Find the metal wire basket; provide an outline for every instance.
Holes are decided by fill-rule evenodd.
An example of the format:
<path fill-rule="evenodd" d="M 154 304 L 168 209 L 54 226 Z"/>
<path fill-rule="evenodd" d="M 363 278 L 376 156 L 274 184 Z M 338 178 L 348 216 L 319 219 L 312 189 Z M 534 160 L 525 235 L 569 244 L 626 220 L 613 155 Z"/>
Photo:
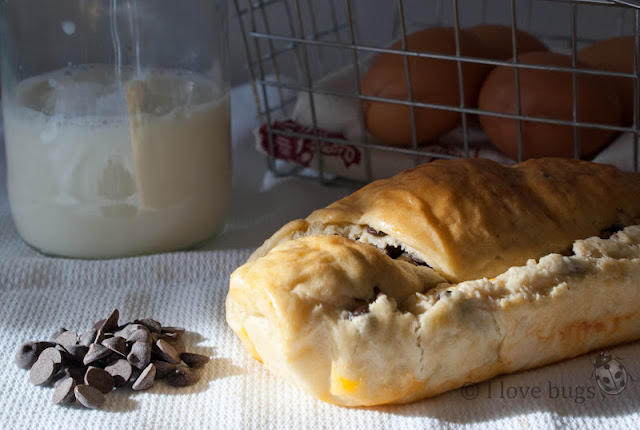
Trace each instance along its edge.
<path fill-rule="evenodd" d="M 277 175 L 301 175 L 314 177 L 324 182 L 343 179 L 365 183 L 434 159 L 494 155 L 499 162 L 514 163 L 522 160 L 521 123 L 529 121 L 570 126 L 574 131 L 574 158 L 580 154 L 580 128 L 610 130 L 625 138 L 620 157 L 626 169 L 638 171 L 638 143 L 640 135 L 640 60 L 639 56 L 640 2 L 634 0 L 411 0 L 233 0 L 246 50 L 246 59 L 262 127 L 256 133 L 258 143 L 265 155 L 270 169 Z M 441 105 L 412 100 L 411 83 L 407 72 L 408 96 L 404 99 L 386 99 L 363 94 L 360 82 L 372 58 L 381 53 L 390 53 L 405 56 L 405 69 L 411 56 L 443 59 L 456 62 L 460 76 L 462 66 L 468 62 L 511 67 L 515 75 L 516 97 L 520 98 L 518 76 L 523 67 L 571 72 L 575 95 L 578 76 L 585 74 L 627 78 L 634 81 L 633 123 L 624 126 L 584 122 L 579 119 L 576 96 L 573 101 L 573 117 L 566 120 L 522 115 L 518 98 L 515 114 L 479 110 L 476 105 L 465 105 L 462 95 L 458 106 Z M 366 99 L 409 106 L 413 139 L 408 147 L 390 146 L 377 141 L 368 134 L 362 105 Z M 489 22 L 502 24 L 511 27 L 513 39 L 513 59 L 493 60 L 460 55 L 459 34 L 464 27 Z M 621 35 L 634 37 L 633 73 L 623 73 L 578 67 L 577 51 L 593 41 Z M 475 142 L 482 133 L 474 119 L 481 114 L 514 119 L 518 126 L 518 156 L 510 159 L 486 146 L 476 147 Z M 414 110 L 423 107 L 460 112 L 460 122 L 456 130 L 447 136 L 447 142 L 419 142 L 416 138 Z M 571 68 L 520 64 L 515 35 L 520 28 L 536 36 L 554 50 L 571 55 Z M 436 26 L 451 26 L 456 32 L 456 54 L 448 55 L 411 51 L 405 48 L 407 35 L 414 30 Z M 326 125 L 327 109 L 337 123 L 346 118 L 341 118 L 343 105 L 349 105 L 350 132 L 341 132 Z M 390 43 L 396 40 L 402 41 L 400 49 L 390 49 Z"/>

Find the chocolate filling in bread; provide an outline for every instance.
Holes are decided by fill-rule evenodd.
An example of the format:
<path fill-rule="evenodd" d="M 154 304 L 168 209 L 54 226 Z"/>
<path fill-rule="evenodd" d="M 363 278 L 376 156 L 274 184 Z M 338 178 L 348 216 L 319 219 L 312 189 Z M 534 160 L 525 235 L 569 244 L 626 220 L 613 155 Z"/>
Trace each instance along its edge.
<path fill-rule="evenodd" d="M 363 315 L 369 312 L 369 306 L 379 298 L 385 294 L 376 285 L 373 290 L 372 298 L 368 301 L 361 299 L 356 299 L 356 303 L 357 307 L 354 310 L 350 311 L 348 316 L 350 320 L 351 319 L 361 315 Z"/>
<path fill-rule="evenodd" d="M 414 254 L 404 250 L 402 244 L 397 246 L 391 245 L 387 245 L 383 248 L 378 245 L 378 248 L 384 251 L 390 258 L 395 259 L 401 258 L 407 261 L 412 262 L 417 265 L 422 266 L 431 267 L 429 264 L 422 260 Z M 599 235 L 600 239 L 609 239 L 614 234 L 624 229 L 627 225 L 614 224 L 606 228 L 602 229 Z M 377 238 L 382 238 L 388 236 L 385 232 L 375 230 L 375 229 L 367 225 L 366 232 Z M 569 247 L 558 253 L 564 256 L 570 256 L 575 255 L 571 247 Z M 360 237 L 355 240 L 360 240 Z M 586 237 L 581 239 L 587 239 Z"/>
<path fill-rule="evenodd" d="M 607 239 L 611 237 L 614 234 L 624 229 L 626 226 L 615 224 L 616 225 L 612 225 L 607 228 L 603 229 L 600 233 L 599 237 L 603 239 Z"/>

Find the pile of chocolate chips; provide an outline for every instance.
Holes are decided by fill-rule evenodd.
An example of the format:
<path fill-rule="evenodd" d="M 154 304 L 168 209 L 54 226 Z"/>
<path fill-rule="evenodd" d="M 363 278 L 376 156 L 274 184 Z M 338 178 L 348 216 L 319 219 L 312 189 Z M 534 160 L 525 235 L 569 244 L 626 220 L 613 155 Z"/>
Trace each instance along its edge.
<path fill-rule="evenodd" d="M 132 390 L 145 390 L 153 386 L 155 380 L 163 379 L 172 386 L 186 386 L 196 383 L 200 378 L 198 370 L 210 360 L 208 356 L 186 352 L 182 336 L 185 330 L 178 327 L 164 327 L 158 321 L 148 318 L 141 319 L 122 325 L 118 325 L 119 313 L 116 308 L 108 318 L 96 322 L 92 328 L 79 334 L 62 328 L 52 335 L 49 341 L 29 342 L 20 347 L 15 358 L 16 364 L 21 368 L 30 370 L 29 379 L 35 385 L 53 385 L 55 389 L 53 396 L 53 404 L 63 404 L 76 401 L 88 408 L 99 408 L 105 403 L 105 395 L 115 388 L 124 386 L 130 382 Z"/>

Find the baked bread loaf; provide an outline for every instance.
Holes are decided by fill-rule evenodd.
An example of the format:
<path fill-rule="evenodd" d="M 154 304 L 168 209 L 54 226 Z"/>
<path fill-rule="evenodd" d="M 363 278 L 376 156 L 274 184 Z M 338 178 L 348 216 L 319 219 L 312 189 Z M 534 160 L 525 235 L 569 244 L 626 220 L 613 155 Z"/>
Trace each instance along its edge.
<path fill-rule="evenodd" d="M 510 168 L 482 159 L 435 161 L 385 180 L 377 181 L 305 218 L 289 223 L 271 237 L 231 277 L 226 306 L 227 321 L 256 359 L 317 398 L 338 405 L 351 406 L 409 402 L 501 374 L 534 367 L 582 354 L 590 350 L 640 338 L 640 174 L 619 171 L 613 167 L 572 159 L 534 159 Z"/>

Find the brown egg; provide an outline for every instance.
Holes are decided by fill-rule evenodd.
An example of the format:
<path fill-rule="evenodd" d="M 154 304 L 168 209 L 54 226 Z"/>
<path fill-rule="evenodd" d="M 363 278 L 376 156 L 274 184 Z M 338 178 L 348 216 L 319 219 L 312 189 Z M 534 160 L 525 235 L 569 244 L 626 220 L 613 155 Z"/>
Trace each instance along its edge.
<path fill-rule="evenodd" d="M 512 27 L 498 24 L 483 24 L 472 27 L 466 29 L 466 31 L 478 37 L 486 47 L 489 58 L 500 60 L 506 60 L 513 57 L 512 40 Z M 547 51 L 548 49 L 545 44 L 532 35 L 522 30 L 516 30 L 516 41 L 518 56 L 527 52 L 538 51 Z"/>
<path fill-rule="evenodd" d="M 578 52 L 578 59 L 584 63 L 589 67 L 597 69 L 625 73 L 634 73 L 634 55 L 635 45 L 634 37 L 630 36 L 622 36 L 603 40 L 593 43 L 584 48 Z M 623 77 L 609 77 L 618 94 L 622 106 L 623 116 L 623 124 L 628 125 L 633 124 L 634 84 L 634 79 Z"/>
<path fill-rule="evenodd" d="M 411 56 L 408 60 L 413 101 L 460 107 L 460 94 L 457 62 L 453 60 L 422 58 Z M 363 105 L 367 129 L 373 136 L 390 145 L 399 146 L 411 146 L 412 140 L 410 108 L 405 105 L 374 101 L 364 101 Z M 397 99 L 407 101 L 409 92 L 407 86 L 403 55 L 383 53 L 376 58 L 363 79 L 361 88 L 364 95 Z M 431 108 L 414 108 L 417 142 L 422 143 L 436 138 L 454 128 L 460 121 L 460 112 Z M 456 53 L 455 34 L 453 28 L 431 28 L 413 33 L 407 37 L 407 49 L 411 51 L 453 55 Z M 475 106 L 479 89 L 490 67 L 484 64 L 472 63 L 462 63 L 462 71 L 465 106 Z M 460 35 L 460 55 L 472 57 L 485 57 L 483 46 L 475 37 L 461 30 Z M 392 49 L 401 49 L 401 41 L 392 44 Z"/>
<path fill-rule="evenodd" d="M 542 70 L 521 68 L 519 74 L 522 115 L 570 121 L 573 119 L 573 85 L 571 72 Z M 621 108 L 617 95 L 607 79 L 602 76 L 583 74 L 578 76 L 578 121 L 601 124 L 619 125 L 621 121 Z M 572 157 L 574 153 L 574 126 L 560 125 L 523 120 L 521 124 L 522 159 L 553 156 L 558 157 Z M 490 73 L 481 89 L 478 105 L 478 109 L 511 114 L 516 114 L 515 72 L 512 66 L 498 66 Z M 513 159 L 517 158 L 517 120 L 487 115 L 479 115 L 480 123 L 493 144 Z M 616 132 L 585 127 L 579 130 L 580 156 L 592 156 L 611 140 Z M 549 52 L 532 52 L 520 56 L 520 63 L 546 65 L 564 67 L 571 67 L 571 57 Z"/>

